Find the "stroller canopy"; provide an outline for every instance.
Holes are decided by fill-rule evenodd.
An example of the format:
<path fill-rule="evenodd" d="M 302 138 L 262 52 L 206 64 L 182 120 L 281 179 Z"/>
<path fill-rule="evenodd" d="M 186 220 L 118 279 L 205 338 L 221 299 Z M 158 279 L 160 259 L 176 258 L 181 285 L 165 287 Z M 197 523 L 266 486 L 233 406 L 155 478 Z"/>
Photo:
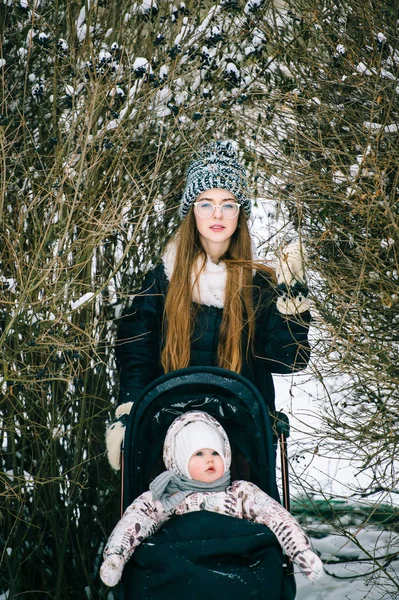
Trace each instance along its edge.
<path fill-rule="evenodd" d="M 194 367 L 175 371 L 157 379 L 145 389 L 141 398 L 133 405 L 125 435 L 124 450 L 124 509 L 139 495 L 148 489 L 150 481 L 165 469 L 162 459 L 163 442 L 168 428 L 176 417 L 185 412 L 192 410 L 201 410 L 214 416 L 224 427 L 231 443 L 233 459 L 232 468 L 232 480 L 243 479 L 253 482 L 275 499 L 279 500 L 275 472 L 275 440 L 267 407 L 259 391 L 247 380 L 237 373 L 213 367 Z"/>

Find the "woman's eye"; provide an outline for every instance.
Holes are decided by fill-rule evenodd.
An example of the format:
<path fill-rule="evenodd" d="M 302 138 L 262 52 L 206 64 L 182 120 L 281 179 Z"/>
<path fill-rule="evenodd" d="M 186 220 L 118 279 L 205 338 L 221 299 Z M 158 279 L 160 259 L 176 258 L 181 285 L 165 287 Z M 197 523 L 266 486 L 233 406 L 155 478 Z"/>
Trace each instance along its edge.
<path fill-rule="evenodd" d="M 223 205 L 226 209 L 227 210 L 231 210 L 235 209 L 235 205 L 230 203 L 226 203 Z"/>
<path fill-rule="evenodd" d="M 211 207 L 212 205 L 211 203 L 207 202 L 201 202 L 199 205 L 200 208 L 206 209 Z"/>

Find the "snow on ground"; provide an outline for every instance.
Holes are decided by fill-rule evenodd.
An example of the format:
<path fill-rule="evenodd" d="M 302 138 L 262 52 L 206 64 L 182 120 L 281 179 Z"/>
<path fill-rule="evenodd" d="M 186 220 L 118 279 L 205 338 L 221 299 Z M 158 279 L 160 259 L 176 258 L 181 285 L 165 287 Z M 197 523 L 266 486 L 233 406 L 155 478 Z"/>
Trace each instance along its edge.
<path fill-rule="evenodd" d="M 388 577 L 380 572 L 373 573 L 377 566 L 367 559 L 371 556 L 380 557 L 397 553 L 397 560 L 392 562 L 390 568 L 394 582 L 399 580 L 399 541 L 397 533 L 363 525 L 364 519 L 360 519 L 358 526 L 348 526 L 341 513 L 340 521 L 348 535 L 353 535 L 353 541 L 332 532 L 332 526 L 320 523 L 311 517 L 304 529 L 315 532 L 318 537 L 312 539 L 313 548 L 320 554 L 325 566 L 326 573 L 322 579 L 312 584 L 300 573 L 296 573 L 297 591 L 296 600 L 391 600 L 399 598 L 398 590 Z M 313 452 L 317 444 L 315 434 L 320 428 L 323 392 L 311 373 L 306 372 L 293 377 L 274 376 L 277 408 L 287 413 L 290 419 L 291 433 L 288 443 L 290 462 L 290 491 L 291 499 L 302 495 L 306 492 L 314 493 L 317 498 L 348 498 L 353 491 L 354 482 L 367 487 L 367 471 L 359 475 L 355 465 L 348 460 L 338 456 L 323 456 L 322 452 L 315 454 Z M 391 504 L 399 499 L 391 496 L 384 495 L 379 498 L 373 497 L 369 499 L 370 503 L 378 500 Z M 328 564 L 329 560 L 334 561 L 338 559 L 350 561 L 337 564 Z M 356 506 L 356 502 L 349 500 L 348 506 Z M 385 560 L 381 560 L 381 565 L 385 565 Z M 348 509 L 348 521 L 350 516 Z"/>
<path fill-rule="evenodd" d="M 350 562 L 333 565 L 325 564 L 326 574 L 318 581 L 312 584 L 300 573 L 296 574 L 297 590 L 296 600 L 378 600 L 398 598 L 398 592 L 394 582 L 398 582 L 399 570 L 399 555 L 390 567 L 390 572 L 393 582 L 385 575 L 381 575 L 378 571 L 374 572 L 376 566 L 366 560 L 368 555 L 359 549 L 357 545 L 340 536 L 334 535 L 329 535 L 321 539 L 312 540 L 313 546 L 320 553 L 324 563 L 333 557 L 358 559 L 362 559 L 366 562 Z M 390 553 L 399 553 L 399 541 L 393 539 L 393 533 L 367 527 L 358 532 L 353 531 L 357 539 L 366 552 L 375 553 L 376 556 L 384 556 L 388 547 Z M 381 559 L 381 566 L 385 561 Z"/>

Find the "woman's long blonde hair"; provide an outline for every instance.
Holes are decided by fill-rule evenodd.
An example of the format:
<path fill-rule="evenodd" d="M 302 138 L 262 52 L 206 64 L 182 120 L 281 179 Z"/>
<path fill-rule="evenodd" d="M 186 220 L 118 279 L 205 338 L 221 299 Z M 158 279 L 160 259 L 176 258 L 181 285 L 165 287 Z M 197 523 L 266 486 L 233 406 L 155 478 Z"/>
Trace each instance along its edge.
<path fill-rule="evenodd" d="M 253 349 L 255 323 L 253 301 L 253 268 L 252 243 L 245 214 L 240 210 L 238 225 L 231 239 L 228 250 L 220 259 L 226 263 L 227 277 L 222 321 L 219 333 L 218 356 L 218 366 L 237 372 L 241 372 L 243 361 L 243 339 L 246 339 L 246 355 Z M 205 267 L 207 255 L 201 244 L 199 233 L 196 226 L 194 213 L 192 208 L 182 223 L 176 235 L 176 259 L 165 302 L 164 319 L 165 343 L 161 356 L 162 365 L 166 373 L 190 365 L 190 350 L 195 312 L 192 299 L 195 282 L 192 282 L 191 275 L 199 257 L 203 257 L 202 271 Z M 262 270 L 272 275 L 273 270 L 263 265 Z"/>

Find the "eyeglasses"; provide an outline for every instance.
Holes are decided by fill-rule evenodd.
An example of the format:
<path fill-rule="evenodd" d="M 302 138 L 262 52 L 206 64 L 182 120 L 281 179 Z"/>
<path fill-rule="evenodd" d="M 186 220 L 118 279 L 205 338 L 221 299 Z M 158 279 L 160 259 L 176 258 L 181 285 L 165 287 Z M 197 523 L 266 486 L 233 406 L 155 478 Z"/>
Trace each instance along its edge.
<path fill-rule="evenodd" d="M 201 218 L 207 218 L 211 217 L 214 213 L 216 208 L 219 208 L 222 216 L 227 219 L 232 219 L 236 217 L 238 213 L 240 208 L 240 204 L 232 202 L 227 202 L 221 205 L 216 205 L 208 201 L 199 201 L 194 203 L 196 214 Z"/>

